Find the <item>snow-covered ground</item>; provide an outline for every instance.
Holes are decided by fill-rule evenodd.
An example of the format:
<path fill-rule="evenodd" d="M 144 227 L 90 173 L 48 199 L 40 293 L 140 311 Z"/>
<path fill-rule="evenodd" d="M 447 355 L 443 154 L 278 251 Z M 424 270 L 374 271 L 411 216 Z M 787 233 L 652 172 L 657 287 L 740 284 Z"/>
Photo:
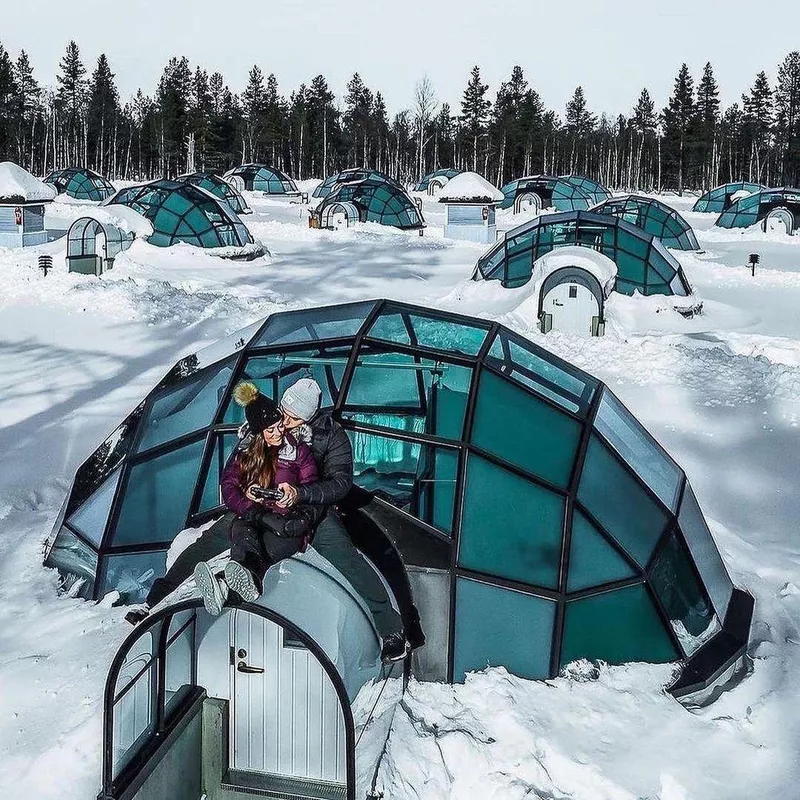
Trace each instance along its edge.
<path fill-rule="evenodd" d="M 336 233 L 308 229 L 305 207 L 247 193 L 253 214 L 243 219 L 272 255 L 249 262 L 226 262 L 184 245 L 164 251 L 137 241 L 102 279 L 66 273 L 63 239 L 25 252 L 0 249 L 0 454 L 0 791 L 4 799 L 94 798 L 99 786 L 103 682 L 114 651 L 129 630 L 121 609 L 56 596 L 57 575 L 41 566 L 42 550 L 75 468 L 179 358 L 276 310 L 386 296 L 497 318 L 607 382 L 686 469 L 736 583 L 757 597 L 752 640 L 753 674 L 706 710 L 690 712 L 661 690 L 672 672 L 668 666 L 577 667 L 569 676 L 546 682 L 526 682 L 497 669 L 473 676 L 461 687 L 412 683 L 396 713 L 380 783 L 388 798 L 551 798 L 555 800 L 727 800 L 800 796 L 800 441 L 800 239 L 712 229 L 714 215 L 692 214 L 690 199 L 667 197 L 696 228 L 704 253 L 676 253 L 706 307 L 703 315 L 687 321 L 656 300 L 612 298 L 606 337 L 590 340 L 537 332 L 525 287 L 509 292 L 494 284 L 466 285 L 482 247 L 443 239 L 444 208 L 425 196 L 425 236 L 367 225 Z M 48 207 L 48 221 L 62 229 L 86 207 L 60 202 Z M 55 268 L 46 278 L 37 270 L 36 257 L 43 250 L 54 254 Z M 745 265 L 750 251 L 763 256 L 754 278 Z M 522 219 L 501 211 L 498 226 L 510 229 Z"/>

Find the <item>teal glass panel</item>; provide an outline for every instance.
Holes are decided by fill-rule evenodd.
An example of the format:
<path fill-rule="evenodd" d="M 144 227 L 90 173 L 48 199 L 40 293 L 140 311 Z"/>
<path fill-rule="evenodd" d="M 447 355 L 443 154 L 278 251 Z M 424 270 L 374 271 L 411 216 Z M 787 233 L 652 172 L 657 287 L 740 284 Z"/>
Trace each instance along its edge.
<path fill-rule="evenodd" d="M 666 525 L 667 515 L 647 494 L 610 451 L 596 436 L 591 435 L 577 495 L 579 502 L 585 506 L 614 538 L 642 567 L 646 565 Z"/>
<path fill-rule="evenodd" d="M 575 508 L 573 516 L 567 591 L 573 592 L 618 580 L 635 577 L 636 573 L 630 565 L 613 547 L 581 512 Z"/>
<path fill-rule="evenodd" d="M 220 367 L 204 371 L 184 380 L 182 384 L 168 393 L 156 399 L 149 407 L 140 425 L 142 433 L 135 452 L 141 452 L 210 426 L 214 423 L 215 415 L 233 375 L 234 362 L 230 361 Z"/>
<path fill-rule="evenodd" d="M 631 662 L 660 663 L 676 660 L 679 656 L 644 586 L 636 585 L 622 589 L 567 602 L 561 658 L 561 667 L 579 658 L 616 664 Z"/>
<path fill-rule="evenodd" d="M 646 270 L 646 264 L 643 260 L 636 256 L 631 255 L 619 249 L 614 258 L 618 271 L 619 278 L 629 281 L 639 286 L 643 286 L 645 282 Z"/>
<path fill-rule="evenodd" d="M 76 529 L 95 545 L 100 546 L 121 472 L 118 468 L 94 493 L 71 515 L 67 521 L 72 527 Z"/>
<path fill-rule="evenodd" d="M 131 468 L 118 521 L 112 539 L 113 546 L 136 544 L 146 542 L 169 542 L 185 527 L 189 506 L 198 475 L 204 444 L 201 440 L 147 461 L 136 464 Z"/>
<path fill-rule="evenodd" d="M 487 335 L 487 330 L 451 321 L 407 313 L 393 312 L 379 317 L 368 332 L 368 337 L 406 344 L 412 344 L 410 332 L 414 334 L 415 344 L 420 346 L 439 350 L 452 351 L 472 356 L 477 355 Z"/>
<path fill-rule="evenodd" d="M 676 510 L 681 480 L 681 469 L 658 445 L 650 435 L 609 390 L 605 387 L 595 421 L 595 427 L 612 447 L 662 501 L 671 510 Z"/>
<path fill-rule="evenodd" d="M 557 589 L 565 506 L 564 498 L 474 455 L 470 455 L 468 461 L 459 551 L 459 563 L 462 567 L 518 581 L 550 588 Z"/>
<path fill-rule="evenodd" d="M 130 553 L 104 556 L 101 563 L 98 597 L 102 598 L 107 593 L 115 590 L 119 591 L 123 605 L 135 604 L 144 602 L 155 578 L 165 575 L 166 567 L 166 550 Z"/>
<path fill-rule="evenodd" d="M 717 614 L 722 621 L 725 617 L 733 590 L 733 585 L 719 551 L 691 486 L 687 483 L 685 487 L 678 518 L 679 525 L 693 560 L 702 578 L 705 588 L 708 592 Z"/>
<path fill-rule="evenodd" d="M 456 589 L 456 610 L 454 664 L 454 681 L 463 682 L 466 672 L 482 670 L 491 666 L 502 666 L 515 675 L 531 679 L 541 679 L 550 676 L 550 656 L 556 604 L 548 600 L 458 577 Z"/>
<path fill-rule="evenodd" d="M 165 654 L 165 712 L 168 717 L 173 710 L 178 708 L 182 701 L 192 691 L 192 666 L 195 648 L 193 627 L 190 625 L 174 638 L 173 629 L 178 630 L 180 625 L 176 625 L 177 618 L 184 616 L 178 613 L 171 621 L 169 637 L 172 641 L 168 644 Z"/>
<path fill-rule="evenodd" d="M 284 313 L 272 315 L 267 322 L 265 328 L 254 341 L 251 346 L 262 346 L 354 336 L 374 306 L 373 301 L 326 308 Z"/>
<path fill-rule="evenodd" d="M 198 512 L 208 511 L 223 505 L 220 483 L 223 470 L 237 443 L 238 437 L 234 434 L 217 437 L 215 443 L 213 452 L 206 476 Z"/>
<path fill-rule="evenodd" d="M 58 533 L 45 562 L 45 566 L 59 569 L 61 576 L 60 586 L 65 592 L 69 592 L 73 596 L 79 596 L 85 599 L 92 599 L 97 572 L 98 562 L 97 552 L 75 536 L 71 531 L 64 527 Z"/>
<path fill-rule="evenodd" d="M 707 594 L 700 585 L 677 535 L 674 531 L 668 538 L 655 560 L 650 575 L 650 584 L 661 604 L 686 655 L 690 656 L 704 643 L 721 629 Z"/>
<path fill-rule="evenodd" d="M 472 433 L 472 443 L 507 461 L 511 462 L 560 487 L 566 489 L 570 479 L 583 427 L 580 423 L 507 380 L 487 371 L 481 373 Z"/>
<path fill-rule="evenodd" d="M 353 449 L 354 482 L 360 487 L 377 495 L 428 523 L 450 534 L 452 528 L 458 455 L 457 451 L 366 432 L 348 430 Z"/>
<path fill-rule="evenodd" d="M 408 323 L 400 313 L 392 313 L 388 314 L 382 314 L 378 317 L 370 328 L 367 334 L 370 338 L 399 343 L 407 345 L 411 345 L 411 335 L 412 329 L 409 319 Z"/>

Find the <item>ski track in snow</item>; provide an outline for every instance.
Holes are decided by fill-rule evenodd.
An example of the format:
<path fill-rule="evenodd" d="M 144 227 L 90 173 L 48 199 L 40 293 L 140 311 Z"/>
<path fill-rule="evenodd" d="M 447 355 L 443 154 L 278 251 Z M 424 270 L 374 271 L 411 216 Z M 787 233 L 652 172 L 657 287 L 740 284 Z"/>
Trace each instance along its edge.
<path fill-rule="evenodd" d="M 609 304 L 617 317 L 604 338 L 589 340 L 539 333 L 524 294 L 466 284 L 482 248 L 443 239 L 440 208 L 425 199 L 429 228 L 423 238 L 367 225 L 337 233 L 309 230 L 304 209 L 252 196 L 253 214 L 244 220 L 272 255 L 249 263 L 224 262 L 185 246 L 161 251 L 138 241 L 101 280 L 66 273 L 62 241 L 23 253 L 0 249 L 5 288 L 0 300 L 0 447 L 6 456 L 0 479 L 0 785 L 4 798 L 90 798 L 99 788 L 103 684 L 115 650 L 129 631 L 121 609 L 57 596 L 57 575 L 41 566 L 42 550 L 76 467 L 178 358 L 277 310 L 385 295 L 497 319 L 606 382 L 654 433 L 688 473 L 735 581 L 756 595 L 751 676 L 708 708 L 690 713 L 661 690 L 673 673 L 670 665 L 573 666 L 568 676 L 545 682 L 524 681 L 499 668 L 473 675 L 461 686 L 412 683 L 399 705 L 386 693 L 369 731 L 392 729 L 378 784 L 389 797 L 578 800 L 720 800 L 795 796 L 800 777 L 800 570 L 798 423 L 800 419 L 800 250 L 800 239 L 710 229 L 704 215 L 689 214 L 706 252 L 678 255 L 707 310 L 690 322 L 642 300 Z M 35 267 L 38 251 L 54 253 L 55 270 L 45 279 Z M 754 250 L 764 256 L 754 278 L 743 264 Z M 371 707 L 371 687 L 366 687 L 355 709 Z M 80 210 L 58 209 L 67 222 Z"/>

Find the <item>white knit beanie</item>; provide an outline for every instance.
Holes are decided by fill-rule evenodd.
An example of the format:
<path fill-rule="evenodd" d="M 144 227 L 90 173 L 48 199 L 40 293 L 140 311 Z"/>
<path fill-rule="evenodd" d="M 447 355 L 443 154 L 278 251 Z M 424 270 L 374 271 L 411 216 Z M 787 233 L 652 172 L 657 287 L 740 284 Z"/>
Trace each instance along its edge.
<path fill-rule="evenodd" d="M 321 404 L 322 392 L 317 382 L 310 378 L 302 378 L 286 389 L 282 396 L 280 405 L 285 412 L 294 417 L 307 421 L 311 420 L 319 410 Z"/>

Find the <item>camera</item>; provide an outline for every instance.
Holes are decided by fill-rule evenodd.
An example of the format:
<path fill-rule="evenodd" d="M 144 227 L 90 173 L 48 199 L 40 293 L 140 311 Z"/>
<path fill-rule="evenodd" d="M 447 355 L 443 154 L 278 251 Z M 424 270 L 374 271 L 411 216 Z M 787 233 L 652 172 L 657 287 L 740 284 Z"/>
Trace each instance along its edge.
<path fill-rule="evenodd" d="M 250 494 L 257 499 L 264 500 L 279 501 L 284 497 L 284 493 L 279 488 L 268 488 L 260 486 L 250 486 Z"/>

